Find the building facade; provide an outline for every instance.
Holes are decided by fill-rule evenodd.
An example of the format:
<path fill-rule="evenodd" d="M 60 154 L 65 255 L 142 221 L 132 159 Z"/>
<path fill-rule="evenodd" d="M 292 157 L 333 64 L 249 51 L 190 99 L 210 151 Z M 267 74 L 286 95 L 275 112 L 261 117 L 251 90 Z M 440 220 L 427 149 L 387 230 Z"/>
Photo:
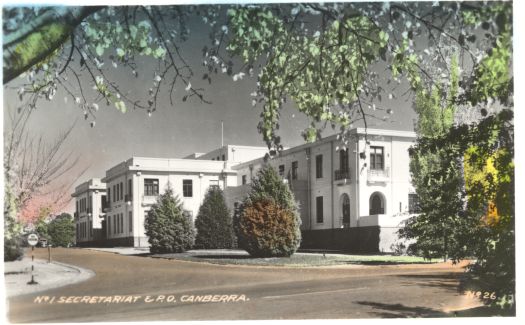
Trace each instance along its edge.
<path fill-rule="evenodd" d="M 103 210 L 106 199 L 106 184 L 96 177 L 77 186 L 72 196 L 75 200 L 75 207 L 74 218 L 76 226 L 76 239 L 77 245 L 82 246 L 102 240 L 103 238 L 102 228 L 104 220 L 104 214 Z"/>
<path fill-rule="evenodd" d="M 415 140 L 416 136 L 414 132 L 367 129 L 358 128 L 351 130 L 347 147 L 342 146 L 342 141 L 335 135 L 310 144 L 306 144 L 282 151 L 279 156 L 268 161 L 289 184 L 299 205 L 302 223 L 301 227 L 303 236 L 302 248 L 343 250 L 367 252 L 391 252 L 399 242 L 397 232 L 405 220 L 414 213 L 417 199 L 410 181 L 408 150 Z M 239 164 L 233 168 L 237 170 L 238 184 L 248 186 L 258 170 L 265 164 L 263 158 Z M 227 194 L 235 198 L 229 201 L 235 201 L 245 190 L 227 189 Z"/>
<path fill-rule="evenodd" d="M 207 153 L 196 153 L 181 159 L 138 158 L 134 157 L 107 170 L 103 181 L 106 187 L 106 199 L 102 225 L 104 237 L 98 244 L 106 246 L 148 246 L 147 239 L 144 233 L 144 220 L 151 206 L 169 184 L 182 201 L 187 216 L 193 220 L 197 214 L 207 189 L 211 186 L 218 186 L 224 190 L 227 202 L 233 212 L 235 202 L 242 201 L 259 169 L 265 164 L 270 164 L 289 185 L 298 203 L 302 223 L 301 228 L 303 236 L 301 248 L 343 250 L 361 252 L 391 252 L 399 242 L 397 232 L 405 220 L 416 212 L 417 199 L 410 181 L 408 150 L 415 140 L 415 133 L 411 132 L 357 128 L 350 131 L 349 140 L 345 148 L 337 135 L 331 136 L 315 142 L 283 150 L 278 156 L 265 161 L 266 148 L 228 145 Z"/>
<path fill-rule="evenodd" d="M 107 170 L 104 180 L 107 187 L 107 200 L 105 212 L 105 240 L 103 244 L 109 246 L 130 246 L 143 247 L 149 245 L 145 234 L 144 221 L 152 205 L 157 202 L 157 197 L 165 191 L 169 186 L 182 202 L 185 215 L 193 221 L 209 187 L 217 186 L 223 189 L 228 186 L 236 186 L 236 173 L 228 162 L 190 159 L 169 159 L 133 157 Z"/>

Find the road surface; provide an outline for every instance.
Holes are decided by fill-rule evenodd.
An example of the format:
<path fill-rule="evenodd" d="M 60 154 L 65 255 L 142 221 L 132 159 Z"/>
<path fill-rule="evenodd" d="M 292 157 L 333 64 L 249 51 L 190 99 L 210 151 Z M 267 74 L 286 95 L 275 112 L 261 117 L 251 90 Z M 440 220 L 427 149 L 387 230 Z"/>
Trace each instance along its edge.
<path fill-rule="evenodd" d="M 475 301 L 458 293 L 457 287 L 463 272 L 462 267 L 447 265 L 384 266 L 354 266 L 315 268 L 254 267 L 250 266 L 227 266 L 135 256 L 126 256 L 85 249 L 63 249 L 57 248 L 53 250 L 53 260 L 86 268 L 96 272 L 95 276 L 84 282 L 33 294 L 15 297 L 8 300 L 8 317 L 11 322 L 85 322 L 171 320 L 283 319 L 425 317 L 452 316 L 448 311 L 475 306 Z M 35 250 L 35 257 L 46 258 L 46 250 Z"/>

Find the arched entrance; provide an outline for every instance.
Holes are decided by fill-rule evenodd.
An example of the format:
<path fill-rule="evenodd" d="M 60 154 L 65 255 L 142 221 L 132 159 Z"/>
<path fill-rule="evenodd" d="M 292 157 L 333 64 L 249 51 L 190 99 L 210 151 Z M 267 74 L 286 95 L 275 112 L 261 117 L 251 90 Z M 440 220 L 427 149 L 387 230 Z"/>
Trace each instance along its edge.
<path fill-rule="evenodd" d="M 347 228 L 350 227 L 350 199 L 347 193 L 341 195 L 341 201 L 342 221 L 343 227 Z"/>
<path fill-rule="evenodd" d="M 374 192 L 370 197 L 369 204 L 369 215 L 384 214 L 386 209 L 385 208 L 386 204 L 385 203 L 385 199 L 382 193 L 378 192 Z"/>

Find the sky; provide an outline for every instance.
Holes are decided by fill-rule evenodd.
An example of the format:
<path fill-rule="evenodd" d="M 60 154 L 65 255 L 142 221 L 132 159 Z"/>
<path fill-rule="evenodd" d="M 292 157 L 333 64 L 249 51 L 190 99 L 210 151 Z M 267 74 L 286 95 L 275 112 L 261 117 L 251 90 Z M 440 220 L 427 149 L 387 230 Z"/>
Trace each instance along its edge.
<path fill-rule="evenodd" d="M 209 43 L 206 30 L 199 19 L 190 22 L 190 38 L 182 47 L 183 54 L 191 65 L 195 74 L 192 84 L 204 87 L 204 95 L 212 104 L 201 103 L 198 99 L 181 100 L 185 89 L 176 89 L 174 106 L 170 105 L 168 91 L 161 94 L 157 111 L 150 116 L 143 110 L 130 110 L 124 114 L 110 106 L 100 103 L 100 108 L 96 115 L 96 125 L 92 128 L 89 120 L 85 121 L 82 110 L 69 98 L 65 100 L 66 94 L 59 91 L 52 101 L 43 99 L 39 101 L 36 109 L 31 115 L 27 130 L 36 136 L 42 136 L 51 142 L 62 131 L 75 124 L 74 129 L 63 149 L 81 158 L 76 167 L 57 182 L 72 182 L 71 193 L 75 186 L 91 178 L 103 178 L 107 169 L 133 156 L 181 158 L 195 152 L 207 152 L 221 146 L 221 120 L 224 124 L 224 144 L 266 146 L 257 130 L 261 106 L 252 107 L 250 94 L 256 89 L 256 80 L 249 77 L 237 82 L 227 75 L 219 75 L 209 84 L 200 80 L 203 73 L 201 48 Z M 367 120 L 369 127 L 412 131 L 415 116 L 410 98 L 400 98 L 395 100 L 384 99 L 381 105 L 394 111 L 387 121 L 372 119 Z M 279 133 L 286 148 L 305 143 L 300 132 L 308 126 L 308 119 L 296 109 L 293 103 L 289 102 L 282 109 Z M 142 93 L 153 81 L 152 62 L 143 59 L 138 61 L 139 78 L 134 78 L 128 70 L 112 69 L 122 89 L 127 89 L 129 94 Z M 20 104 L 15 87 L 21 80 L 15 80 L 4 88 L 4 133 L 10 130 L 9 116 Z M 321 134 L 327 136 L 334 133 L 330 127 Z M 80 179 L 75 179 L 80 170 L 87 169 Z M 71 202 L 65 211 L 72 212 L 74 207 Z M 363 126 L 358 122 L 354 126 Z"/>

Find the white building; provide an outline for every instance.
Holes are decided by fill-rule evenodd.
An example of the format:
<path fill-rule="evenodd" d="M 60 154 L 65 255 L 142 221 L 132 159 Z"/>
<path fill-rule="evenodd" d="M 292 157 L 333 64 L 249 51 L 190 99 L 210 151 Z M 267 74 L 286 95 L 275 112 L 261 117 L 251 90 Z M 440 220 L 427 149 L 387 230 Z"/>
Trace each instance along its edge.
<path fill-rule="evenodd" d="M 217 186 L 223 189 L 228 186 L 236 186 L 236 172 L 232 170 L 230 162 L 220 161 L 185 159 L 170 159 L 133 157 L 107 170 L 104 178 L 107 188 L 107 207 L 105 211 L 105 223 L 106 245 L 113 246 L 147 246 L 148 244 L 145 234 L 144 223 L 145 218 L 152 205 L 156 202 L 158 195 L 162 193 L 170 186 L 182 202 L 186 215 L 192 220 L 196 216 L 208 188 L 212 186 Z"/>
<path fill-rule="evenodd" d="M 337 135 L 328 137 L 314 143 L 303 145 L 285 150 L 277 157 L 268 162 L 288 181 L 298 203 L 301 216 L 303 237 L 302 248 L 334 249 L 344 249 L 354 251 L 383 252 L 391 251 L 398 239 L 396 233 L 404 220 L 414 213 L 416 197 L 410 181 L 408 148 L 413 144 L 416 136 L 414 132 L 368 129 L 357 128 L 350 131 L 350 140 L 345 151 Z M 233 168 L 238 172 L 238 184 L 247 186 L 264 163 L 263 158 L 239 164 Z M 240 199 L 240 195 L 247 190 L 227 189 L 227 195 Z"/>
<path fill-rule="evenodd" d="M 75 207 L 74 218 L 76 225 L 76 240 L 77 244 L 82 245 L 102 240 L 103 208 L 106 198 L 106 185 L 99 178 L 94 178 L 77 186 L 74 193 L 72 195 L 75 199 Z"/>
<path fill-rule="evenodd" d="M 283 150 L 278 156 L 268 161 L 289 184 L 300 207 L 303 237 L 302 248 L 333 249 L 354 251 L 381 252 L 390 252 L 398 240 L 396 233 L 403 221 L 415 212 L 416 197 L 410 182 L 408 150 L 417 136 L 413 132 L 367 129 L 351 129 L 348 148 L 341 148 L 342 144 L 336 135 L 314 142 Z M 187 215 L 193 219 L 197 214 L 207 189 L 211 186 L 218 186 L 225 190 L 225 196 L 232 211 L 235 202 L 242 201 L 253 178 L 265 162 L 263 158 L 267 152 L 267 148 L 228 145 L 207 153 L 196 153 L 181 159 L 138 158 L 134 157 L 107 170 L 105 179 L 108 200 L 103 229 L 105 236 L 102 244 L 109 246 L 148 246 L 147 239 L 144 233 L 144 218 L 158 195 L 164 191 L 169 183 L 182 202 Z"/>

